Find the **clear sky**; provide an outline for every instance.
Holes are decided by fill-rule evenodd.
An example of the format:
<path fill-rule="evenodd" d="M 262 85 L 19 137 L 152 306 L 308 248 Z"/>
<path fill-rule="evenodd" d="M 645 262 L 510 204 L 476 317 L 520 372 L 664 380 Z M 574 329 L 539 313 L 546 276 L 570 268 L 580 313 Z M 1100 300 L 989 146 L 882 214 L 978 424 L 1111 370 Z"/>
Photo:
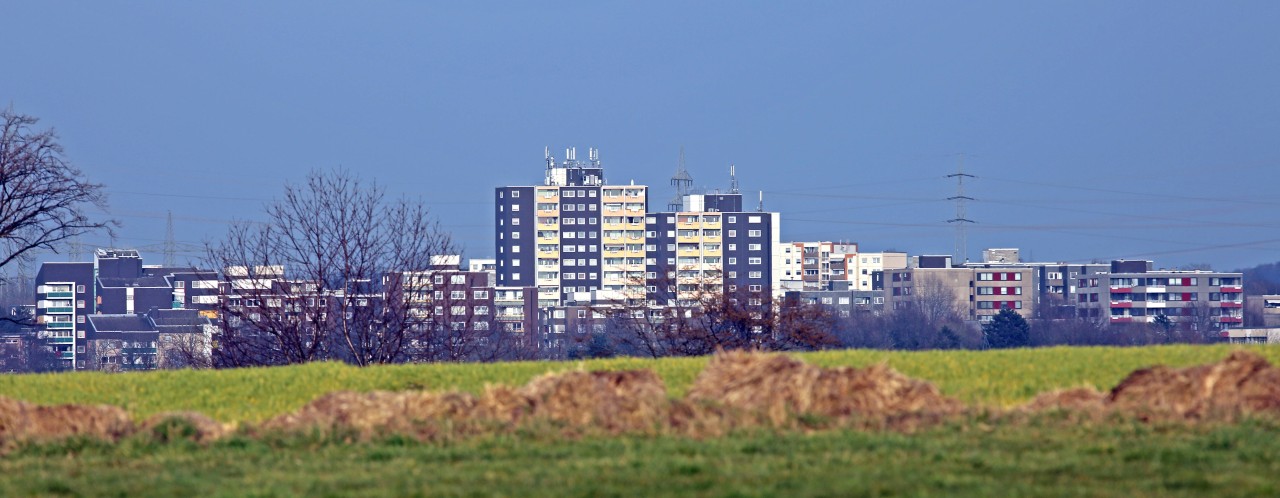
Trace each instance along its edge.
<path fill-rule="evenodd" d="M 983 247 L 1021 247 L 1025 259 L 1079 261 L 1124 257 L 1155 259 L 1162 268 L 1203 262 L 1226 270 L 1280 259 L 1280 2 L 1072 1 L 1054 2 L 309 2 L 5 2 L 0 8 L 5 61 L 0 74 L 0 100 L 57 128 L 71 160 L 110 190 L 110 214 L 123 222 L 116 246 L 160 248 L 170 210 L 179 244 L 197 245 L 225 234 L 227 219 L 260 219 L 262 204 L 314 168 L 345 167 L 427 203 L 473 258 L 493 256 L 493 187 L 541 183 L 544 146 L 562 156 L 564 147 L 599 147 L 610 183 L 648 183 L 659 206 L 666 203 L 681 146 L 697 187 L 727 189 L 729 164 L 735 164 L 743 191 L 764 191 L 765 209 L 782 212 L 784 240 L 849 240 L 868 250 L 894 249 L 927 254 L 954 253 L 955 183 L 945 177 L 959 168 L 978 177 L 967 184 L 970 256 L 977 260 Z M 85 240 L 86 246 L 111 242 L 99 236 Z"/>

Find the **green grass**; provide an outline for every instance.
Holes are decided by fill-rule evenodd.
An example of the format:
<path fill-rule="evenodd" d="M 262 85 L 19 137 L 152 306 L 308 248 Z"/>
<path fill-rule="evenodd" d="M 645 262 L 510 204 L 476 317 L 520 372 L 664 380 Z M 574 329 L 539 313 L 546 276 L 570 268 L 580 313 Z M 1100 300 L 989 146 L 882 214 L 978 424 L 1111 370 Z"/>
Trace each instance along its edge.
<path fill-rule="evenodd" d="M 202 448 L 186 441 L 161 445 L 139 436 L 114 445 L 82 440 L 23 448 L 0 459 L 0 495 L 331 496 L 462 496 L 901 496 L 1273 496 L 1280 492 L 1280 442 L 1274 422 L 1254 422 L 1218 427 L 1155 427 L 1123 423 L 1077 426 L 1055 421 L 984 428 L 976 423 L 943 427 L 916 434 L 840 431 L 809 434 L 758 432 L 708 440 L 667 437 L 625 437 L 556 441 L 529 435 L 492 436 L 440 444 L 422 444 L 402 439 L 348 444 L 303 437 L 252 439 L 235 437 Z"/>
<path fill-rule="evenodd" d="M 296 409 L 319 395 L 336 390 L 454 389 L 479 393 L 486 384 L 519 385 L 544 372 L 574 369 L 652 369 L 664 379 L 672 396 L 680 396 L 706 364 L 706 358 L 672 358 L 653 360 L 627 358 L 578 362 L 517 362 L 513 363 L 396 365 L 362 369 L 332 362 L 288 367 L 210 371 L 169 371 L 119 374 L 83 373 L 0 376 L 0 395 L 45 404 L 70 403 L 103 403 L 121 406 L 140 419 L 162 411 L 195 410 L 225 422 L 257 422 Z M 825 366 L 863 366 L 884 362 L 908 375 L 932 381 L 945 393 L 972 404 L 1007 406 L 1028 400 L 1036 394 L 1050 389 L 1088 385 L 1107 390 L 1134 369 L 1157 364 L 1181 366 L 1218 361 L 1238 345 L 1199 346 L 1180 345 L 1136 348 L 1068 347 L 1017 350 L 904 352 L 857 350 L 796 354 L 803 360 Z M 1280 362 L 1280 346 L 1250 346 L 1274 362 Z"/>
<path fill-rule="evenodd" d="M 260 438 L 235 435 L 204 446 L 185 440 L 163 442 L 145 431 L 113 444 L 84 438 L 13 446 L 0 459 L 0 495 L 161 496 L 635 496 L 1277 496 L 1280 492 L 1280 421 L 1253 420 L 1231 425 L 1144 425 L 1126 419 L 1075 424 L 1059 413 L 1020 421 L 988 421 L 981 415 L 912 434 L 839 430 L 809 433 L 758 430 L 703 440 L 672 436 L 559 438 L 556 431 L 537 428 L 426 443 L 400 437 L 353 443 L 340 436 L 266 434 Z M 112 374 L 88 373 L 0 376 L 0 395 L 42 403 L 112 403 L 128 408 L 138 419 L 167 410 L 196 410 L 224 421 L 257 421 L 295 409 L 318 395 L 334 390 L 456 389 L 478 393 L 486 383 L 520 384 L 544 372 L 569 369 L 653 369 L 665 380 L 674 396 L 682 394 L 705 364 L 705 357 L 655 360 L 628 359 L 551 363 L 405 365 L 360 369 L 334 363 L 263 369 Z M 947 394 L 973 404 L 1008 406 L 1050 389 L 1086 385 L 1107 389 L 1135 369 L 1155 364 L 1182 366 L 1220 360 L 1235 347 L 1220 345 L 1131 348 L 1067 348 L 974 352 L 834 351 L 796 355 L 814 364 L 862 366 L 885 362 L 909 375 L 933 381 Z M 1280 346 L 1249 347 L 1276 363 Z"/>

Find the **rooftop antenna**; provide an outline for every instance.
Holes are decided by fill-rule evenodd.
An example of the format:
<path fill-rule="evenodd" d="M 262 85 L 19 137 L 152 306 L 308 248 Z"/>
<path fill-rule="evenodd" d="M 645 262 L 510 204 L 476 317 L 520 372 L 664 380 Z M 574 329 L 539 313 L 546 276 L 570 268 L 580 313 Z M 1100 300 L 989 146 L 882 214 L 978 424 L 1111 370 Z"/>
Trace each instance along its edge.
<path fill-rule="evenodd" d="M 965 195 L 964 178 L 976 178 L 975 175 L 963 173 L 964 157 L 961 153 L 957 173 L 947 175 L 948 178 L 955 178 L 957 182 L 957 194 L 947 199 L 956 202 L 956 217 L 946 222 L 955 224 L 957 233 L 956 248 L 958 254 L 962 255 L 964 262 L 969 263 L 967 248 L 967 237 L 966 230 L 967 226 L 976 222 L 967 218 L 966 207 L 966 202 L 976 200 Z"/>
<path fill-rule="evenodd" d="M 739 194 L 739 187 L 735 172 L 735 167 L 732 163 L 730 166 L 730 185 L 729 194 Z"/>
<path fill-rule="evenodd" d="M 592 167 L 600 167 L 599 148 L 589 148 L 589 160 L 591 163 Z"/>
<path fill-rule="evenodd" d="M 555 165 L 555 160 L 553 156 L 549 153 L 549 147 L 544 147 L 544 158 L 547 164 L 547 169 L 552 169 Z"/>
<path fill-rule="evenodd" d="M 177 266 L 175 260 L 177 251 L 174 234 L 172 210 L 167 212 L 166 231 L 166 236 L 164 242 L 164 266 L 170 268 Z"/>
<path fill-rule="evenodd" d="M 763 204 L 763 190 L 759 191 L 759 198 L 758 202 L 757 209 L 758 212 L 762 212 L 764 211 Z"/>
<path fill-rule="evenodd" d="M 685 164 L 684 146 L 680 146 L 678 167 L 677 172 L 671 177 L 670 184 L 676 188 L 676 197 L 668 203 L 668 210 L 674 212 L 681 211 L 684 197 L 688 194 L 693 183 L 693 179 L 686 169 Z"/>
<path fill-rule="evenodd" d="M 77 237 L 72 240 L 70 246 L 68 253 L 69 261 L 76 262 L 83 256 L 83 245 L 78 235 Z"/>

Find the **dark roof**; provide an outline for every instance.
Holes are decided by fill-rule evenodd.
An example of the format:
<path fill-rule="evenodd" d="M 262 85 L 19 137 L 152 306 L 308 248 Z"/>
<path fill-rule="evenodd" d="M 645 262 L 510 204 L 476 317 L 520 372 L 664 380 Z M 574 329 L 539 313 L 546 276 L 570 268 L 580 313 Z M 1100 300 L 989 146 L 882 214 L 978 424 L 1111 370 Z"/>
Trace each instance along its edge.
<path fill-rule="evenodd" d="M 105 288 L 139 287 L 150 288 L 171 287 L 167 280 L 164 276 L 152 275 L 146 275 L 141 277 L 135 278 L 105 277 L 99 277 L 98 281 L 101 286 Z"/>
<path fill-rule="evenodd" d="M 156 328 L 152 324 L 144 315 L 122 314 L 111 314 L 109 315 L 88 315 L 88 320 L 91 330 L 97 333 L 126 332 L 155 332 Z"/>

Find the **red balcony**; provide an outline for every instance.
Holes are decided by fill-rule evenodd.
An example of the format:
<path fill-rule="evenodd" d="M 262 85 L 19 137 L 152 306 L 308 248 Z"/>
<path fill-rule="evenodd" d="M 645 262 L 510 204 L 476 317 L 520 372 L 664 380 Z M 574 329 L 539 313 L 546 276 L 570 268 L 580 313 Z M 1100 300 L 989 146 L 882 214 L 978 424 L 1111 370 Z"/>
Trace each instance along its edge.
<path fill-rule="evenodd" d="M 1244 318 L 1238 317 L 1222 316 L 1219 321 L 1222 323 L 1242 323 Z"/>
<path fill-rule="evenodd" d="M 1133 304 L 1132 301 L 1110 301 L 1110 307 L 1115 308 L 1132 308 Z"/>
<path fill-rule="evenodd" d="M 1222 300 L 1221 305 L 1222 308 L 1243 308 L 1243 302 L 1223 301 Z"/>
<path fill-rule="evenodd" d="M 1222 285 L 1221 288 L 1221 292 L 1226 293 L 1238 293 L 1243 292 L 1243 287 L 1236 285 Z"/>
<path fill-rule="evenodd" d="M 1111 323 L 1133 323 L 1133 317 L 1123 316 L 1113 316 L 1109 318 Z"/>
<path fill-rule="evenodd" d="M 1131 293 L 1133 290 L 1132 286 L 1110 286 L 1111 293 Z"/>

